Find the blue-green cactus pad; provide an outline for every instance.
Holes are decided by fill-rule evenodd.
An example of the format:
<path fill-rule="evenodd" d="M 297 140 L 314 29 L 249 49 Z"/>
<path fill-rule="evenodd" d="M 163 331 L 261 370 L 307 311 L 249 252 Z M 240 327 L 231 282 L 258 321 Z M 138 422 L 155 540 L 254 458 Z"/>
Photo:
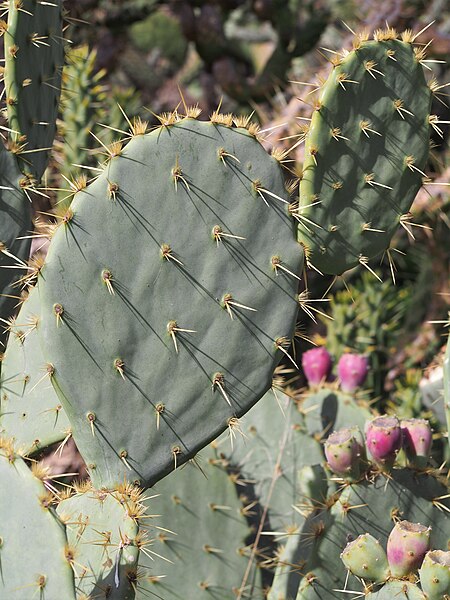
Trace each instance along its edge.
<path fill-rule="evenodd" d="M 6 68 L 5 77 L 6 101 L 10 128 L 14 131 L 12 138 L 17 144 L 24 145 L 26 153 L 20 155 L 22 172 L 31 174 L 35 179 L 40 180 L 47 165 L 49 152 L 45 149 L 51 148 L 55 136 L 61 83 L 61 74 L 64 61 L 64 49 L 62 11 L 63 0 L 52 0 L 48 2 L 39 2 L 35 0 L 9 0 L 8 25 L 4 35 Z"/>
<path fill-rule="evenodd" d="M 300 195 L 298 239 L 305 245 L 309 262 L 321 272 L 338 275 L 362 261 L 376 257 L 388 248 L 402 216 L 408 213 L 415 196 L 422 184 L 423 174 L 429 151 L 429 114 L 431 102 L 431 92 L 426 82 L 422 66 L 411 44 L 397 39 L 363 41 L 351 52 L 344 54 L 337 62 L 323 87 L 317 107 L 312 117 L 306 144 Z"/>
<path fill-rule="evenodd" d="M 282 355 L 276 341 L 293 335 L 297 310 L 297 279 L 274 265 L 274 257 L 295 274 L 301 267 L 303 256 L 295 237 L 286 199 L 282 172 L 277 163 L 245 129 L 235 129 L 185 118 L 175 124 L 133 138 L 121 153 L 113 157 L 95 182 L 75 196 L 68 216 L 54 236 L 42 274 L 42 320 L 47 360 L 55 366 L 53 382 L 72 425 L 74 438 L 88 465 L 95 487 L 114 486 L 125 477 L 150 485 L 185 461 L 226 429 L 230 418 L 242 416 L 271 386 L 273 371 Z M 175 321 L 178 326 L 172 336 L 169 328 Z M 216 225 L 220 236 L 213 236 Z"/>

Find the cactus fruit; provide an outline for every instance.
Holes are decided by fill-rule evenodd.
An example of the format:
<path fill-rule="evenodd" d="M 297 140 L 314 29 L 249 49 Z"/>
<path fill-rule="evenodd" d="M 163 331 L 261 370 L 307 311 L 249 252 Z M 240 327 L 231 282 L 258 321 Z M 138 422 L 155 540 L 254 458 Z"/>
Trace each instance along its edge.
<path fill-rule="evenodd" d="M 403 439 L 403 447 L 411 464 L 420 467 L 425 467 L 429 459 L 432 445 L 432 431 L 428 420 L 422 419 L 404 419 L 400 423 Z"/>
<path fill-rule="evenodd" d="M 332 365 L 331 357 L 328 351 L 323 347 L 319 347 L 317 348 L 313 348 L 303 353 L 302 358 L 302 365 L 305 376 L 309 384 L 313 386 L 318 385 L 327 379 L 330 373 Z"/>
<path fill-rule="evenodd" d="M 51 385 L 52 366 L 44 360 L 41 347 L 40 301 L 39 290 L 36 286 L 30 292 L 15 320 L 10 323 L 10 335 L 2 364 L 0 388 L 0 425 L 9 437 L 14 438 L 15 445 L 26 454 L 31 454 L 51 444 L 64 440 L 70 430 L 70 425 L 58 398 Z"/>
<path fill-rule="evenodd" d="M 430 528 L 422 525 L 405 521 L 399 521 L 395 525 L 389 536 L 387 544 L 387 554 L 392 577 L 398 578 L 403 577 L 417 570 L 421 564 L 426 553 L 429 549 L 430 532 Z"/>
<path fill-rule="evenodd" d="M 1 521 L 0 528 L 0 562 L 1 566 L 0 589 L 0 596 L 6 600 L 26 600 L 34 598 L 62 598 L 69 600 L 75 600 L 74 578 L 72 569 L 74 557 L 72 547 L 68 545 L 64 526 L 55 515 L 51 507 L 52 496 L 41 480 L 34 476 L 23 460 L 16 455 L 12 443 L 4 438 L 0 438 L 0 479 L 1 483 L 0 506 Z M 18 568 L 18 556 L 24 561 L 24 568 Z"/>
<path fill-rule="evenodd" d="M 402 433 L 399 421 L 396 416 L 382 416 L 377 417 L 366 423 L 365 429 L 366 443 L 367 449 L 375 463 L 385 470 L 391 468 L 400 449 L 402 444 Z"/>
<path fill-rule="evenodd" d="M 95 487 L 112 487 L 125 477 L 150 485 L 187 460 L 228 427 L 230 420 L 241 417 L 271 386 L 273 372 L 282 355 L 280 350 L 294 333 L 297 310 L 297 276 L 304 257 L 295 239 L 280 167 L 247 130 L 178 116 L 175 112 L 164 126 L 144 135 L 140 129 L 123 149 L 119 143 L 111 146 L 107 167 L 90 186 L 76 194 L 65 219 L 53 237 L 45 265 L 41 272 L 42 316 L 46 359 L 56 367 L 52 381 L 71 422 L 74 438 L 87 463 Z"/>
<path fill-rule="evenodd" d="M 386 581 L 389 576 L 389 567 L 386 553 L 380 542 L 371 535 L 366 533 L 361 535 L 355 540 L 351 542 L 346 546 L 341 555 L 341 559 L 348 570 L 354 575 L 368 581 L 381 582 Z"/>
<path fill-rule="evenodd" d="M 367 265 L 367 261 L 379 255 L 388 248 L 392 237 L 399 224 L 408 224 L 410 207 L 421 185 L 429 148 L 431 92 L 426 82 L 421 62 L 424 58 L 424 50 L 413 46 L 414 37 L 405 32 L 400 41 L 393 29 L 375 32 L 373 40 L 357 36 L 353 51 L 336 56 L 333 69 L 324 85 L 311 121 L 307 138 L 300 191 L 298 239 L 305 246 L 308 262 L 321 272 L 338 275 L 359 264 Z"/>
<path fill-rule="evenodd" d="M 341 476 L 347 480 L 357 480 L 360 478 L 362 469 L 362 461 L 364 457 L 364 447 L 360 440 L 361 435 L 357 427 L 341 429 L 332 433 L 325 441 L 325 453 L 329 466 L 334 473 Z"/>
<path fill-rule="evenodd" d="M 427 553 L 419 571 L 420 577 L 420 582 L 423 590 L 426 594 L 427 600 L 442 600 L 450 597 L 450 551 L 434 550 Z"/>
<path fill-rule="evenodd" d="M 340 381 L 341 389 L 347 393 L 353 393 L 358 387 L 362 386 L 367 376 L 369 365 L 367 357 L 361 355 L 346 353 L 340 357 L 337 367 L 338 375 Z"/>
<path fill-rule="evenodd" d="M 23 178 L 19 170 L 14 156 L 0 144 L 0 316 L 2 320 L 0 324 L 0 349 L 6 345 L 8 321 L 15 311 L 20 297 L 20 286 L 14 285 L 25 273 L 26 265 L 29 255 L 31 240 L 25 237 L 32 228 L 31 213 L 31 205 L 22 189 Z"/>
<path fill-rule="evenodd" d="M 48 160 L 48 151 L 52 145 L 55 135 L 61 83 L 61 75 L 64 58 L 64 43 L 62 27 L 62 0 L 52 0 L 52 2 L 37 2 L 33 0 L 21 0 L 21 2 L 9 2 L 7 31 L 3 37 L 5 44 L 5 80 L 6 102 L 13 143 L 16 147 L 22 171 L 39 181 L 44 173 Z M 26 153 L 21 153 L 22 146 Z"/>

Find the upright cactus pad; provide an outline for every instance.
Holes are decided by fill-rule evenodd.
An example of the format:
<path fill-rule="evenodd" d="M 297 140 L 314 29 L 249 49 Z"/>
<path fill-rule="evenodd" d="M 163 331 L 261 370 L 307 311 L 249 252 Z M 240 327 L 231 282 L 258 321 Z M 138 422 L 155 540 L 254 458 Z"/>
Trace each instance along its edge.
<path fill-rule="evenodd" d="M 11 327 L 11 332 L 2 365 L 0 388 L 0 430 L 5 431 L 8 436 L 14 438 L 16 446 L 28 455 L 44 447 L 64 439 L 70 427 L 67 417 L 51 384 L 52 366 L 44 360 L 41 347 L 40 300 L 38 288 L 33 288 Z"/>
<path fill-rule="evenodd" d="M 5 76 L 6 101 L 10 128 L 16 133 L 11 134 L 15 145 L 24 146 L 25 153 L 20 154 L 21 170 L 39 181 L 42 176 L 48 163 L 48 149 L 52 146 L 55 134 L 60 92 L 61 73 L 64 60 L 64 44 L 62 28 L 62 0 L 53 0 L 49 2 L 38 2 L 34 0 L 9 1 L 9 6 L 7 30 L 4 35 L 6 67 Z"/>
<path fill-rule="evenodd" d="M 25 266 L 29 256 L 30 244 L 30 239 L 17 239 L 27 236 L 32 227 L 31 216 L 31 205 L 25 194 L 21 189 L 21 182 L 22 176 L 19 170 L 14 156 L 6 150 L 0 142 L 0 316 L 3 320 L 0 324 L 0 352 L 3 352 L 7 337 L 5 329 L 5 322 L 13 315 L 20 300 L 21 288 L 14 285 L 26 272 Z"/>
<path fill-rule="evenodd" d="M 53 382 L 71 422 L 76 443 L 85 458 L 95 487 L 113 486 L 127 477 L 150 485 L 181 464 L 225 430 L 232 419 L 242 416 L 268 390 L 283 347 L 293 335 L 297 310 L 297 278 L 286 271 L 298 272 L 304 258 L 293 232 L 281 169 L 246 129 L 234 129 L 215 123 L 173 118 L 172 122 L 149 134 L 135 135 L 125 148 L 114 144 L 107 167 L 92 185 L 77 194 L 59 230 L 54 235 L 42 274 L 42 319 L 47 361 L 54 366 Z"/>
<path fill-rule="evenodd" d="M 10 600 L 25 600 L 37 598 L 63 598 L 69 600 L 75 600 L 74 575 L 71 567 L 72 551 L 68 544 L 64 526 L 55 515 L 51 506 L 52 497 L 41 481 L 35 477 L 22 459 L 15 455 L 11 444 L 1 438 L 0 449 L 0 512 L 1 516 L 0 531 L 0 562 L 1 566 L 0 589 L 0 597 Z M 18 566 L 18 556 L 22 562 Z"/>
<path fill-rule="evenodd" d="M 412 46 L 413 36 L 404 35 L 400 41 L 392 29 L 385 32 L 377 32 L 372 40 L 357 38 L 353 52 L 344 52 L 335 59 L 333 68 L 317 102 L 306 141 L 306 150 L 300 192 L 298 239 L 306 246 L 309 263 L 323 273 L 338 274 L 379 255 L 388 248 L 392 237 L 401 222 L 407 226 L 410 207 L 421 185 L 429 149 L 429 117 L 431 93 L 424 76 L 421 50 Z"/>

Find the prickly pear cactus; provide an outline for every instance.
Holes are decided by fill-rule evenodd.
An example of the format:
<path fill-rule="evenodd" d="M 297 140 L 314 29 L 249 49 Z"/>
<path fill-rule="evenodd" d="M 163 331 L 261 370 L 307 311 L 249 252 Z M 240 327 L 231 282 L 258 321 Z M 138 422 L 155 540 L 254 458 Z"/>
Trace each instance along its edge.
<path fill-rule="evenodd" d="M 366 596 L 366 600 L 391 600 L 394 598 L 398 598 L 401 600 L 427 600 L 427 598 L 420 588 L 412 583 L 405 581 L 393 581 L 388 583 L 378 590 L 370 593 Z"/>
<path fill-rule="evenodd" d="M 52 496 L 41 481 L 33 475 L 23 460 L 15 454 L 12 444 L 1 437 L 0 442 L 0 479 L 1 483 L 0 506 L 1 521 L 0 532 L 0 558 L 1 564 L 0 597 L 10 600 L 22 600 L 34 598 L 64 598 L 68 600 L 75 600 L 74 578 L 72 568 L 73 553 L 67 542 L 65 527 L 55 515 L 51 506 Z M 18 556 L 23 562 L 24 568 L 18 567 Z"/>
<path fill-rule="evenodd" d="M 22 176 L 18 168 L 15 157 L 0 144 L 0 319 L 0 352 L 3 352 L 7 337 L 7 322 L 17 309 L 21 293 L 21 287 L 14 284 L 26 274 L 26 263 L 29 255 L 31 239 L 17 239 L 27 236 L 32 228 L 31 215 L 31 203 L 21 189 Z"/>
<path fill-rule="evenodd" d="M 111 147 L 108 166 L 92 185 L 77 194 L 59 230 L 54 235 L 42 274 L 42 321 L 47 361 L 55 367 L 52 381 L 71 422 L 76 443 L 86 461 L 95 487 L 112 486 L 127 477 L 150 485 L 182 463 L 226 429 L 231 419 L 241 417 L 271 387 L 273 371 L 282 355 L 280 350 L 293 335 L 297 310 L 297 276 L 303 257 L 293 232 L 281 171 L 275 159 L 268 156 L 248 130 L 171 115 L 165 125 L 149 134 L 136 134 L 123 150 L 118 143 Z"/>
<path fill-rule="evenodd" d="M 450 337 L 448 337 L 446 352 L 444 357 L 443 372 L 444 396 L 444 402 L 445 412 L 447 424 L 447 437 L 450 446 Z"/>
<path fill-rule="evenodd" d="M 300 194 L 298 239 L 305 246 L 308 262 L 321 272 L 338 275 L 355 266 L 379 255 L 389 247 L 390 241 L 399 224 L 408 224 L 410 207 L 421 185 L 429 149 L 431 91 L 426 82 L 421 62 L 425 58 L 423 49 L 413 46 L 414 36 L 406 32 L 399 40 L 395 31 L 390 29 L 374 33 L 374 39 L 356 38 L 353 51 L 337 56 L 331 73 L 323 88 L 313 114 L 307 139 Z"/>
<path fill-rule="evenodd" d="M 36 286 L 23 304 L 19 313 L 10 328 L 11 332 L 2 364 L 0 387 L 0 428 L 10 437 L 14 438 L 16 446 L 29 455 L 49 445 L 64 439 L 70 429 L 70 425 L 60 402 L 51 384 L 51 379 L 53 374 L 52 365 L 45 361 L 42 353 L 41 342 L 40 301 L 39 290 Z"/>
<path fill-rule="evenodd" d="M 61 83 L 61 73 L 64 60 L 64 43 L 62 27 L 62 0 L 52 0 L 52 2 L 36 2 L 36 0 L 9 0 L 7 32 L 3 35 L 5 46 L 5 85 L 9 127 L 13 130 L 12 139 L 17 146 L 23 146 L 24 152 L 18 152 L 22 172 L 29 174 L 36 180 L 40 180 L 45 170 L 48 160 L 48 151 L 52 145 L 55 134 Z"/>

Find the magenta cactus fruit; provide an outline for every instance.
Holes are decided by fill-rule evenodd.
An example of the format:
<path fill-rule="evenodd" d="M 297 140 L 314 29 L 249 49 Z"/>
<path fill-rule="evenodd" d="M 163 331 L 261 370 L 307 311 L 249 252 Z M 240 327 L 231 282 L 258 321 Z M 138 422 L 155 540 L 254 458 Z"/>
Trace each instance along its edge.
<path fill-rule="evenodd" d="M 347 545 L 341 555 L 341 559 L 346 567 L 352 574 L 365 580 L 377 582 L 386 581 L 390 573 L 386 553 L 379 541 L 369 534 L 365 533 Z"/>
<path fill-rule="evenodd" d="M 427 596 L 427 600 L 441 600 L 450 596 L 450 551 L 435 550 L 427 553 L 424 559 L 419 572 L 421 587 Z"/>
<path fill-rule="evenodd" d="M 361 355 L 348 353 L 341 356 L 337 364 L 338 375 L 341 385 L 341 389 L 345 392 L 352 392 L 363 384 L 367 376 L 369 365 L 367 357 Z"/>
<path fill-rule="evenodd" d="M 432 442 L 432 431 L 429 422 L 424 419 L 407 419 L 400 422 L 403 438 L 403 446 L 410 462 L 415 466 L 422 468 L 426 466 L 430 454 Z"/>
<path fill-rule="evenodd" d="M 364 454 L 364 450 L 363 446 L 360 442 L 360 432 L 355 426 L 351 428 L 345 428 L 332 433 L 327 439 L 325 443 L 325 453 L 329 466 L 334 473 L 350 480 L 355 480 L 359 478 L 361 471 L 361 461 Z"/>
<path fill-rule="evenodd" d="M 396 523 L 389 536 L 387 544 L 387 555 L 392 577 L 403 577 L 416 571 L 420 566 L 426 553 L 429 549 L 431 528 L 418 524 L 405 521 L 401 521 Z"/>
<path fill-rule="evenodd" d="M 306 351 L 302 356 L 302 365 L 304 373 L 310 385 L 318 385 L 327 378 L 331 370 L 332 362 L 329 352 L 323 346 Z"/>
<path fill-rule="evenodd" d="M 402 445 L 402 433 L 399 420 L 394 416 L 381 416 L 368 421 L 365 428 L 366 442 L 367 449 L 374 462 L 383 469 L 387 469 L 391 468 L 395 460 L 396 456 Z"/>

